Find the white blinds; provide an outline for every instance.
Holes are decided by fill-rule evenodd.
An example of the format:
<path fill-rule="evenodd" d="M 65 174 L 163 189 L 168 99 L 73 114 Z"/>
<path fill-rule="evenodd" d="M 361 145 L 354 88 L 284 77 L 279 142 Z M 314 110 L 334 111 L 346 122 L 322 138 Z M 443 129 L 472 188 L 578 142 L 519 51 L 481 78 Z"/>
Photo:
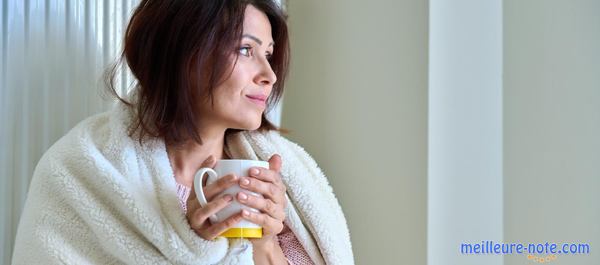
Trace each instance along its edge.
<path fill-rule="evenodd" d="M 2 122 L 0 128 L 0 219 L 0 264 L 10 264 L 13 241 L 31 176 L 39 158 L 52 144 L 78 122 L 84 118 L 107 109 L 112 102 L 100 98 L 103 84 L 101 76 L 106 66 L 114 61 L 118 55 L 124 27 L 137 0 L 2 0 L 0 14 L 0 28 L 2 38 L 0 42 L 0 117 Z M 131 81 L 130 76 L 123 73 L 118 85 L 122 92 Z"/>

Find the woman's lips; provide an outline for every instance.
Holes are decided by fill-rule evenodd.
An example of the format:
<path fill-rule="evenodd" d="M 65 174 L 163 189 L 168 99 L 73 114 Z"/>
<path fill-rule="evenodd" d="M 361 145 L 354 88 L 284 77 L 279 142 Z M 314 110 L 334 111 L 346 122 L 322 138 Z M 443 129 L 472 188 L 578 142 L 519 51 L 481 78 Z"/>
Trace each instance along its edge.
<path fill-rule="evenodd" d="M 247 97 L 253 102 L 258 105 L 263 106 L 261 107 L 266 107 L 266 97 L 265 97 L 261 95 L 249 95 L 245 96 Z"/>

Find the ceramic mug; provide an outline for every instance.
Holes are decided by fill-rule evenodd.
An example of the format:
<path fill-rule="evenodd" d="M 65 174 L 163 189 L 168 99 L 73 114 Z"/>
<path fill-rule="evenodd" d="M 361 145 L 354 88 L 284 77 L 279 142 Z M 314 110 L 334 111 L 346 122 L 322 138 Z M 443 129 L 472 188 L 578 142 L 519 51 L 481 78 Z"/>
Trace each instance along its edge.
<path fill-rule="evenodd" d="M 208 203 L 204 194 L 202 183 L 205 175 L 208 176 L 206 185 L 212 184 L 220 178 L 230 174 L 234 174 L 239 177 L 248 177 L 249 169 L 256 167 L 269 168 L 269 163 L 265 161 L 230 159 L 218 160 L 214 168 L 202 168 L 195 174 L 194 181 L 194 187 L 197 194 L 197 198 L 201 206 L 205 207 Z M 251 196 L 263 197 L 262 195 L 254 192 L 243 189 L 237 183 L 230 187 L 215 197 L 216 198 L 229 194 L 234 199 L 229 205 L 210 217 L 209 218 L 212 223 L 217 223 L 227 219 L 229 217 L 240 212 L 244 209 L 249 211 L 258 213 L 258 210 L 247 206 L 241 203 L 237 199 L 237 194 L 241 191 Z M 245 238 L 262 238 L 262 227 L 247 220 L 243 219 L 220 235 L 225 237 L 232 238 L 244 237 Z"/>

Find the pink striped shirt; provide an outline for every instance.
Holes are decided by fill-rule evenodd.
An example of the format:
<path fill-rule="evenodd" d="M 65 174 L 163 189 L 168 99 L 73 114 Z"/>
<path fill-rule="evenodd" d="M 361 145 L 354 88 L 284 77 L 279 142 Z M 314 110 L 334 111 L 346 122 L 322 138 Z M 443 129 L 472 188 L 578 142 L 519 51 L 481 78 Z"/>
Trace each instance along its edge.
<path fill-rule="evenodd" d="M 295 235 L 284 222 L 284 228 L 277 236 L 280 246 L 289 264 L 293 265 L 298 264 L 298 265 L 303 264 L 312 265 L 314 264 L 303 247 L 298 240 Z M 177 183 L 177 194 L 179 198 L 180 204 L 184 212 L 187 212 L 187 199 L 189 196 L 192 189 L 182 184 Z"/>

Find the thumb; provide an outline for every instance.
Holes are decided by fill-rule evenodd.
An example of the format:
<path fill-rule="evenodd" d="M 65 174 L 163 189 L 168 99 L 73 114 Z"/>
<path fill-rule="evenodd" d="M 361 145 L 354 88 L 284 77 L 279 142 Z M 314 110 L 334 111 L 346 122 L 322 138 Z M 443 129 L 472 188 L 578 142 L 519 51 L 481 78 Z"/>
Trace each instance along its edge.
<path fill-rule="evenodd" d="M 269 163 L 270 170 L 277 171 L 275 172 L 280 172 L 282 164 L 282 161 L 280 155 L 276 154 L 275 154 L 273 155 L 272 155 L 268 162 L 270 162 Z"/>
<path fill-rule="evenodd" d="M 213 168 L 216 163 L 215 159 L 213 155 L 210 155 L 206 160 L 205 159 L 201 165 L 201 167 L 208 167 Z"/>

